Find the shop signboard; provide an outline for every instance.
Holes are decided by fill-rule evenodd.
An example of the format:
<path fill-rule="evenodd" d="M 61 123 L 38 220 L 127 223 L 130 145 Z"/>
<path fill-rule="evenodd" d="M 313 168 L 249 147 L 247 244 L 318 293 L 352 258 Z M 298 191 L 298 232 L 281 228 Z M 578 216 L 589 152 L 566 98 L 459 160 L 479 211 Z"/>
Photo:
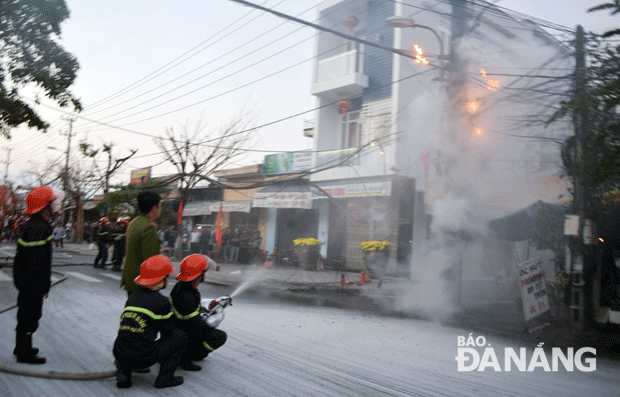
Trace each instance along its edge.
<path fill-rule="evenodd" d="M 308 191 L 304 192 L 263 192 L 265 193 L 257 192 L 254 196 L 253 207 L 270 208 L 287 208 L 310 209 L 312 208 L 312 193 Z"/>
<path fill-rule="evenodd" d="M 279 153 L 265 156 L 264 161 L 263 171 L 265 175 L 269 175 L 293 173 L 303 172 L 311 168 L 312 164 L 312 153 L 308 152 L 288 152 L 286 153 Z"/>
<path fill-rule="evenodd" d="M 525 262 L 518 266 L 519 274 L 519 284 L 522 294 L 522 298 L 525 320 L 526 322 L 544 313 L 549 311 L 549 304 L 543 266 L 541 258 L 535 258 Z"/>
<path fill-rule="evenodd" d="M 146 168 L 135 169 L 131 171 L 131 176 L 130 183 L 134 185 L 139 185 L 149 180 L 151 173 L 151 167 L 144 167 Z"/>

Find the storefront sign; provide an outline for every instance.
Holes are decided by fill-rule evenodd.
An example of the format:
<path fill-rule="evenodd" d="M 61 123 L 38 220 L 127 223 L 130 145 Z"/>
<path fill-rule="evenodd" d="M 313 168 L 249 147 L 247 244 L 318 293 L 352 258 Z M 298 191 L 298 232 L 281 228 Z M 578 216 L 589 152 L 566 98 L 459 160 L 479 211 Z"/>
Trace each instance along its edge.
<path fill-rule="evenodd" d="M 272 208 L 287 208 L 312 209 L 312 193 L 308 191 L 306 192 L 265 192 L 263 193 L 259 192 L 255 193 L 253 204 L 254 207 Z"/>
<path fill-rule="evenodd" d="M 525 320 L 526 322 L 550 310 L 549 305 L 543 266 L 541 258 L 534 258 L 518 266 L 519 272 L 519 278 L 520 288 L 522 292 L 522 297 Z"/>
<path fill-rule="evenodd" d="M 372 182 L 323 186 L 319 185 L 323 191 L 333 198 L 348 198 L 357 197 L 380 196 L 391 196 L 391 182 L 387 181 L 385 182 Z M 323 194 L 315 198 L 326 198 Z"/>
<path fill-rule="evenodd" d="M 131 172 L 131 176 L 130 183 L 134 185 L 139 185 L 149 180 L 151 173 L 151 167 L 145 167 L 147 168 L 143 168 L 132 170 Z"/>
<path fill-rule="evenodd" d="M 312 153 L 306 152 L 289 152 L 285 153 L 281 153 L 265 156 L 263 170 L 265 175 L 283 174 L 290 173 L 295 173 L 305 171 L 312 167 Z"/>

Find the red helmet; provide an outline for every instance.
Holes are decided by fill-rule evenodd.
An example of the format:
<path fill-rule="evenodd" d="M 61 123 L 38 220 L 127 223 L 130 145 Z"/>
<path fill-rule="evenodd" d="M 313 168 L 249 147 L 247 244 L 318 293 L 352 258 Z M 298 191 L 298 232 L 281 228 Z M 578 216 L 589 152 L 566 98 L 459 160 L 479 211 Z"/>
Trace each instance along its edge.
<path fill-rule="evenodd" d="M 167 276 L 173 273 L 174 271 L 171 261 L 167 256 L 161 255 L 155 255 L 145 260 L 140 266 L 140 275 L 133 280 L 138 284 L 144 286 L 148 286 L 156 284 L 161 281 Z"/>
<path fill-rule="evenodd" d="M 188 256 L 181 262 L 179 274 L 175 277 L 181 281 L 192 281 L 198 277 L 209 268 L 209 265 L 206 256 L 199 254 L 193 254 Z"/>
<path fill-rule="evenodd" d="M 27 208 L 23 213 L 29 214 L 33 214 L 38 212 L 46 206 L 57 198 L 53 191 L 50 187 L 45 186 L 41 186 L 33 189 L 29 193 L 26 199 L 27 203 Z"/>
<path fill-rule="evenodd" d="M 109 223 L 109 218 L 105 217 L 103 217 L 99 220 L 99 224 L 102 225 L 102 224 Z"/>

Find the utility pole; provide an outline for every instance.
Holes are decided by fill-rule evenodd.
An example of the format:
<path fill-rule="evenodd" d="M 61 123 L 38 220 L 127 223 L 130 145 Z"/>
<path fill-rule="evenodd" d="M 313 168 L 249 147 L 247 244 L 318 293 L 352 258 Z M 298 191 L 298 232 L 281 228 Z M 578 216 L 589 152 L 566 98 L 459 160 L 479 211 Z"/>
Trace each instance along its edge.
<path fill-rule="evenodd" d="M 590 242 L 584 242 L 585 219 L 590 217 L 589 210 L 589 189 L 585 180 L 587 176 L 582 164 L 583 152 L 587 137 L 587 112 L 584 98 L 587 90 L 586 81 L 585 38 L 583 27 L 579 24 L 576 30 L 575 54 L 576 63 L 573 84 L 573 100 L 576 105 L 576 109 L 573 114 L 573 120 L 575 139 L 575 145 L 573 155 L 574 184 L 573 211 L 579 218 L 578 234 L 575 242 L 572 246 L 572 256 L 582 263 L 583 291 L 581 302 L 574 302 L 578 310 L 583 309 L 582 323 L 578 325 L 584 329 L 590 327 L 593 323 L 593 295 L 592 290 L 596 266 L 593 255 L 595 251 Z M 570 281 L 578 285 L 576 278 L 573 274 L 573 261 L 571 261 Z M 595 228 L 591 223 L 590 227 Z"/>
<path fill-rule="evenodd" d="M 7 152 L 6 168 L 5 169 L 4 183 L 5 187 L 8 183 L 8 173 L 10 161 L 10 154 L 12 150 L 12 148 L 6 148 Z"/>
<path fill-rule="evenodd" d="M 67 134 L 68 140 L 67 145 L 65 165 L 63 173 L 63 190 L 67 196 L 69 187 L 69 163 L 70 155 L 71 139 L 73 134 L 72 131 L 72 127 L 73 123 L 77 118 L 70 116 L 66 116 L 63 118 L 69 122 L 69 129 Z M 65 215 L 65 201 L 63 198 L 62 205 L 62 219 L 63 225 L 66 223 L 64 219 Z"/>

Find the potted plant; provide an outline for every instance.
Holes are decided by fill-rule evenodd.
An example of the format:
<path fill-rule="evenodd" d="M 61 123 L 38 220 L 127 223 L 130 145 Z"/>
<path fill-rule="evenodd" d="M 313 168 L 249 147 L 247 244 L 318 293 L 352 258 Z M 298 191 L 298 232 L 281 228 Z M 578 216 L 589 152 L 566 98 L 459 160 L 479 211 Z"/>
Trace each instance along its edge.
<path fill-rule="evenodd" d="M 367 267 L 370 271 L 370 277 L 379 278 L 381 283 L 382 277 L 386 270 L 390 253 L 390 247 L 392 243 L 388 241 L 374 241 L 363 241 L 360 245 L 364 253 L 364 259 Z"/>
<path fill-rule="evenodd" d="M 293 240 L 295 247 L 295 251 L 303 268 L 306 270 L 315 270 L 319 255 L 319 246 L 323 241 L 313 238 L 301 238 Z"/>

